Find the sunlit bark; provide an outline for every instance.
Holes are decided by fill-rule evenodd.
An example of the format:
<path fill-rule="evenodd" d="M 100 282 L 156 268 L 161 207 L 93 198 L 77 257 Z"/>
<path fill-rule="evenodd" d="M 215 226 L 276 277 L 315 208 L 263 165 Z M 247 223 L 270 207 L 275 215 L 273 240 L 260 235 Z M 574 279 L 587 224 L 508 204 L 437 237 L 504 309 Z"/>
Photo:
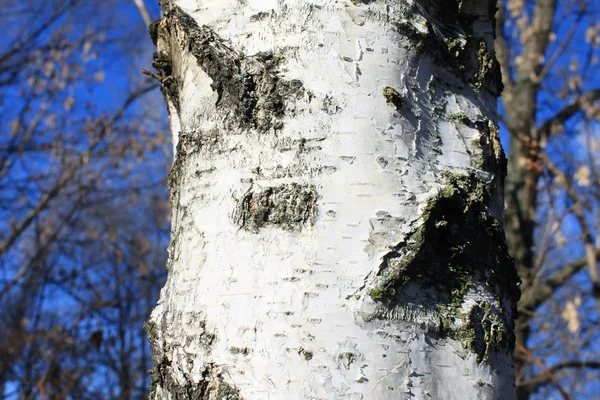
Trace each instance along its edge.
<path fill-rule="evenodd" d="M 152 25 L 151 33 L 158 48 L 154 63 L 170 113 L 176 156 L 170 176 L 172 222 L 168 281 L 147 327 L 155 360 L 150 397 L 186 399 L 397 399 L 402 398 L 513 399 L 513 306 L 518 295 L 516 274 L 504 241 L 502 192 L 506 163 L 496 128 L 496 97 L 500 90 L 499 68 L 493 53 L 493 4 L 483 1 L 446 2 L 293 0 L 265 1 L 187 1 L 162 1 L 163 18 Z"/>

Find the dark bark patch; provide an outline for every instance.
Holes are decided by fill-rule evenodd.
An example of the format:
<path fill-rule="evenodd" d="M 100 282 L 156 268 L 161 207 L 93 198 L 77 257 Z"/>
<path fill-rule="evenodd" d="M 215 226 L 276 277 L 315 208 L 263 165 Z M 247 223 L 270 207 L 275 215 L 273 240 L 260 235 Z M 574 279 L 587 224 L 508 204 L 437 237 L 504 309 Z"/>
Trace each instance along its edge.
<path fill-rule="evenodd" d="M 480 149 L 481 153 L 480 157 L 475 157 L 475 161 L 479 164 L 476 167 L 486 171 L 496 171 L 495 186 L 503 195 L 504 191 L 504 183 L 507 173 L 508 162 L 500 141 L 499 130 L 498 126 L 488 120 L 487 124 L 478 122 L 477 129 L 482 132 L 481 136 L 472 143 L 475 150 Z"/>
<path fill-rule="evenodd" d="M 312 351 L 304 349 L 305 348 L 301 348 L 298 350 L 298 354 L 302 356 L 306 361 L 311 361 L 314 355 Z"/>
<path fill-rule="evenodd" d="M 332 96 L 328 94 L 325 97 L 322 104 L 321 110 L 325 112 L 326 114 L 330 115 L 334 115 L 342 111 L 342 109 L 337 103 Z"/>
<path fill-rule="evenodd" d="M 233 346 L 229 348 L 230 353 L 236 355 L 240 355 L 247 356 L 251 351 L 252 350 L 246 347 L 237 347 Z"/>
<path fill-rule="evenodd" d="M 500 66 L 499 63 L 495 57 L 490 51 L 483 40 L 480 40 L 477 52 L 477 69 L 471 81 L 472 86 L 478 91 L 484 88 L 487 88 L 494 93 L 499 96 L 503 89 Z"/>
<path fill-rule="evenodd" d="M 239 389 L 226 382 L 218 366 L 212 363 L 206 364 L 202 373 L 202 379 L 197 383 L 185 374 L 178 373 L 168 360 L 165 358 L 159 363 L 155 364 L 155 367 L 151 371 L 151 382 L 150 399 L 156 399 L 163 398 L 158 396 L 158 388 L 169 393 L 174 400 L 241 400 Z M 186 378 L 182 383 L 182 375 Z"/>
<path fill-rule="evenodd" d="M 470 85 L 475 92 L 486 89 L 498 97 L 503 90 L 499 64 L 492 52 L 487 47 L 483 37 L 476 37 L 472 25 L 480 18 L 493 18 L 493 13 L 484 6 L 485 11 L 481 15 L 472 8 L 470 2 L 461 2 L 453 0 L 442 2 L 427 0 L 420 0 L 418 6 L 414 5 L 405 10 L 403 19 L 391 23 L 398 33 L 408 40 L 411 46 L 417 53 L 429 55 L 437 65 L 444 67 Z M 425 25 L 425 30 L 418 30 L 413 22 L 419 16 Z"/>
<path fill-rule="evenodd" d="M 169 195 L 171 207 L 176 208 L 178 205 L 175 200 L 179 196 L 181 180 L 184 175 L 187 160 L 189 155 L 199 151 L 204 148 L 214 148 L 215 144 L 218 140 L 216 136 L 202 135 L 196 132 L 189 132 L 181 131 L 179 134 L 179 138 L 176 150 L 176 157 L 168 175 L 168 179 Z"/>
<path fill-rule="evenodd" d="M 356 361 L 356 355 L 352 352 L 351 352 L 345 351 L 347 352 L 340 353 L 337 358 L 339 364 L 343 365 L 346 370 L 349 370 L 351 365 Z"/>
<path fill-rule="evenodd" d="M 212 80 L 212 88 L 217 94 L 216 107 L 226 113 L 225 123 L 230 128 L 254 129 L 264 132 L 272 128 L 281 129 L 280 119 L 286 114 L 288 102 L 304 97 L 305 92 L 302 82 L 298 80 L 284 80 L 278 76 L 279 67 L 283 61 L 283 56 L 269 52 L 265 52 L 247 57 L 243 52 L 236 50 L 231 43 L 223 39 L 207 26 L 199 26 L 193 19 L 180 9 L 176 7 L 168 13 L 168 18 L 174 18 L 185 32 L 187 50 L 196 58 L 198 65 Z"/>
<path fill-rule="evenodd" d="M 512 301 L 518 300 L 518 277 L 508 252 L 501 223 L 490 215 L 486 205 L 489 201 L 489 188 L 475 176 L 448 176 L 450 182 L 439 194 L 429 201 L 423 216 L 424 224 L 383 258 L 379 273 L 382 280 L 371 296 L 377 300 L 391 300 L 402 291 L 402 286 L 410 281 L 416 281 L 426 287 L 438 289 L 448 303 L 453 301 L 452 290 L 463 288 L 465 280 L 476 278 L 489 283 L 495 290 L 506 291 Z"/>
<path fill-rule="evenodd" d="M 269 17 L 272 15 L 272 12 L 268 12 L 262 11 L 258 13 L 250 16 L 250 22 L 255 22 L 260 21 Z"/>
<path fill-rule="evenodd" d="M 160 400 L 164 398 L 164 392 L 168 392 L 172 399 L 183 400 L 240 400 L 239 390 L 232 385 L 225 381 L 222 370 L 219 366 L 213 363 L 203 363 L 202 378 L 198 381 L 186 372 L 181 365 L 174 364 L 167 356 L 173 352 L 172 346 L 163 339 L 161 328 L 154 322 L 150 321 L 144 325 L 152 350 L 154 366 L 150 371 L 151 376 L 150 399 Z M 199 333 L 187 338 L 187 342 L 195 341 L 201 344 L 204 350 L 209 353 L 216 339 L 215 335 L 207 331 L 203 316 L 200 312 L 196 317 L 200 319 L 197 323 Z M 191 358 L 186 361 L 192 365 L 196 360 Z"/>
<path fill-rule="evenodd" d="M 248 231 L 256 233 L 263 227 L 269 225 L 292 231 L 301 229 L 304 225 L 314 223 L 316 216 L 317 209 L 316 205 L 317 193 L 314 186 L 294 183 L 265 188 L 258 191 L 251 191 L 244 196 L 238 204 L 235 216 L 238 225 Z"/>
<path fill-rule="evenodd" d="M 490 350 L 495 347 L 500 347 L 507 336 L 506 327 L 501 318 L 499 318 L 498 314 L 490 303 L 482 301 L 472 308 L 468 316 L 468 329 L 463 331 L 470 333 L 464 337 L 464 341 L 477 356 L 479 362 L 486 361 Z"/>
<path fill-rule="evenodd" d="M 153 43 L 157 47 L 157 51 L 154 53 L 152 65 L 156 71 L 155 77 L 158 79 L 161 85 L 161 91 L 167 103 L 171 102 L 178 112 L 180 106 L 179 97 L 179 90 L 180 84 L 177 79 L 173 74 L 172 60 L 170 54 L 170 33 L 164 19 L 160 19 L 151 23 L 148 28 L 149 33 Z"/>
<path fill-rule="evenodd" d="M 480 351 L 481 345 L 471 346 L 478 334 L 476 330 L 491 326 L 476 313 L 466 318 L 473 321 L 471 330 L 455 324 L 468 291 L 475 284 L 486 289 L 495 300 L 495 305 L 486 308 L 486 320 L 495 319 L 494 332 L 503 331 L 502 338 L 494 334 L 494 345 L 501 343 L 504 348 L 512 348 L 514 341 L 512 333 L 514 309 L 502 309 L 506 305 L 514 306 L 519 297 L 519 278 L 507 248 L 502 223 L 490 215 L 488 207 L 495 184 L 487 185 L 474 175 L 465 176 L 447 174 L 448 184 L 439 194 L 430 200 L 423 214 L 423 224 L 383 257 L 375 282 L 369 291 L 370 298 L 382 305 L 383 318 L 392 318 L 403 308 L 405 316 L 415 312 L 427 312 L 437 316 L 439 323 L 433 329 L 443 335 L 447 335 L 469 344 L 469 348 Z M 394 221 L 392 217 L 381 215 L 383 227 Z M 425 308 L 413 309 L 417 303 Z M 488 329 L 483 334 L 492 337 Z M 371 240 L 378 238 L 371 234 Z"/>
<path fill-rule="evenodd" d="M 153 61 L 152 65 L 157 72 L 157 76 L 160 78 L 161 86 L 161 91 L 167 102 L 170 100 L 178 111 L 180 109 L 179 94 L 179 84 L 174 77 L 172 73 L 172 62 L 168 54 L 163 51 L 158 51 L 153 54 Z"/>
<path fill-rule="evenodd" d="M 395 107 L 397 111 L 399 111 L 400 113 L 403 103 L 403 99 L 399 92 L 396 90 L 390 87 L 385 87 L 383 90 L 383 94 L 385 98 L 387 103 Z"/>
<path fill-rule="evenodd" d="M 160 20 L 156 20 L 152 22 L 151 22 L 149 26 L 148 27 L 148 32 L 155 47 L 157 46 L 158 42 L 159 33 L 160 25 Z"/>

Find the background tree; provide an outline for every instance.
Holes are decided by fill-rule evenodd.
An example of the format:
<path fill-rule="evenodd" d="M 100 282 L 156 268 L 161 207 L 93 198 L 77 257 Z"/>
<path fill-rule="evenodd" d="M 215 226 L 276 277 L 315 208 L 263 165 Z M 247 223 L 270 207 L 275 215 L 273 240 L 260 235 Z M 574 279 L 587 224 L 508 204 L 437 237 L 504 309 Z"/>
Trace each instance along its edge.
<path fill-rule="evenodd" d="M 501 100 L 509 150 L 509 171 L 506 183 L 506 222 L 508 243 L 522 279 L 522 293 L 517 324 L 517 348 L 516 361 L 519 398 L 525 399 L 536 393 L 543 399 L 556 397 L 590 398 L 598 394 L 597 370 L 600 366 L 599 348 L 593 344 L 599 336 L 598 319 L 600 308 L 600 281 L 598 275 L 598 192 L 599 187 L 598 163 L 598 119 L 600 115 L 600 81 L 598 71 L 600 20 L 600 5 L 597 1 L 577 0 L 509 0 L 499 4 L 497 50 L 503 73 L 504 91 Z"/>
<path fill-rule="evenodd" d="M 4 398 L 41 399 L 145 398 L 147 394 L 150 359 L 142 327 L 162 285 L 168 222 L 164 177 L 171 151 L 164 141 L 164 112 L 148 94 L 158 86 L 139 73 L 141 57 L 150 55 L 146 29 L 133 3 L 121 1 L 94 2 L 74 0 L 48 1 L 3 1 L 0 16 L 5 35 L 0 48 L 0 297 L 0 396 Z"/>

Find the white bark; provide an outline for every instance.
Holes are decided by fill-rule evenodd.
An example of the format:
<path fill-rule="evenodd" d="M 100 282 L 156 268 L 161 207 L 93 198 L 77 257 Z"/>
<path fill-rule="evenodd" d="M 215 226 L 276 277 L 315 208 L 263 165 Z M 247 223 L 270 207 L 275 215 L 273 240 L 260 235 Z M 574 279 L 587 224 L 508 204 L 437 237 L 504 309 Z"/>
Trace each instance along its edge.
<path fill-rule="evenodd" d="M 151 29 L 158 46 L 157 69 L 162 76 L 177 156 L 170 177 L 173 222 L 168 280 L 148 327 L 155 363 L 151 398 L 240 399 L 513 399 L 512 310 L 516 280 L 502 236 L 502 185 L 504 161 L 496 130 L 496 67 L 492 54 L 492 7 L 485 1 L 448 2 L 438 9 L 438 1 L 359 0 L 163 0 L 164 18 Z"/>

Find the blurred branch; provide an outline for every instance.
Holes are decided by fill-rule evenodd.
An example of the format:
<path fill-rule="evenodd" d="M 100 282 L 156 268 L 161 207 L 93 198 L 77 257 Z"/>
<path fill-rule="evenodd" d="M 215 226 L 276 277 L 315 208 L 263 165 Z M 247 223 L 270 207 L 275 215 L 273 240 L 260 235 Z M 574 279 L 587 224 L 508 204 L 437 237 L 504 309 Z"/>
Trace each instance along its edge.
<path fill-rule="evenodd" d="M 496 31 L 495 48 L 498 61 L 500 65 L 502 76 L 502 81 L 505 88 L 508 92 L 512 91 L 513 85 L 513 81 L 510 69 L 510 64 L 511 52 L 506 39 L 504 31 L 505 19 L 505 13 L 504 4 L 501 0 L 497 6 L 498 8 L 496 16 Z"/>
<path fill-rule="evenodd" d="M 587 7 L 583 7 L 579 11 L 576 18 L 562 42 L 560 46 L 554 53 L 549 60 L 544 66 L 538 77 L 539 81 L 543 80 L 550 70 L 554 65 L 558 59 L 564 52 L 571 43 L 574 36 L 581 21 L 585 15 L 587 11 Z"/>
<path fill-rule="evenodd" d="M 569 400 L 569 396 L 566 392 L 561 386 L 558 381 L 554 376 L 552 371 L 546 368 L 542 361 L 535 357 L 531 352 L 521 345 L 517 345 L 517 350 L 522 353 L 542 369 L 543 371 L 542 375 L 544 376 L 547 382 L 551 382 L 559 391 L 564 400 Z M 521 382 L 520 386 L 524 385 Z"/>
<path fill-rule="evenodd" d="M 519 386 L 524 388 L 530 393 L 534 393 L 539 388 L 544 385 L 554 381 L 556 379 L 554 375 L 562 370 L 572 368 L 579 368 L 600 369 L 600 361 L 566 361 L 568 362 L 563 362 L 549 368 L 543 367 L 543 372 L 536 375 L 530 379 L 519 383 Z"/>
<path fill-rule="evenodd" d="M 66 171 L 62 177 L 56 182 L 52 188 L 45 193 L 34 207 L 32 207 L 20 223 L 16 226 L 5 240 L 0 245 L 0 255 L 5 253 L 14 243 L 21 234 L 26 230 L 37 215 L 46 208 L 50 201 L 56 197 L 70 180 L 75 176 L 80 167 L 87 163 L 93 151 L 96 147 L 111 131 L 112 126 L 122 117 L 129 106 L 138 98 L 156 88 L 157 84 L 153 84 L 138 89 L 129 95 L 121 107 L 110 120 L 102 124 L 100 132 L 91 144 Z"/>
<path fill-rule="evenodd" d="M 6 151 L 6 152 L 0 160 L 0 180 L 4 179 L 6 175 L 10 170 L 17 156 L 21 155 L 33 136 L 46 112 L 46 108 L 43 101 L 42 107 L 40 107 L 33 118 L 28 125 L 27 128 L 17 144 L 17 137 L 19 133 L 19 130 L 15 130 L 11 135 L 10 142 Z M 28 101 L 26 105 L 30 105 Z"/>
<path fill-rule="evenodd" d="M 81 188 L 78 194 L 77 199 L 73 201 L 69 210 L 63 218 L 61 223 L 55 228 L 50 236 L 46 239 L 44 244 L 38 249 L 32 258 L 19 269 L 12 279 L 5 284 L 0 290 L 0 300 L 7 293 L 26 275 L 32 270 L 35 265 L 40 263 L 52 244 L 57 240 L 62 232 L 66 227 L 68 222 L 78 210 L 81 205 L 81 202 L 88 193 L 87 188 Z"/>
<path fill-rule="evenodd" d="M 535 2 L 531 23 L 527 29 L 527 33 L 522 35 L 524 39 L 522 54 L 523 58 L 523 62 L 518 66 L 518 81 L 528 81 L 537 86 L 540 82 L 539 75 L 552 30 L 552 25 L 555 16 L 558 0 L 539 0 Z"/>
<path fill-rule="evenodd" d="M 538 129 L 540 133 L 540 138 L 547 138 L 551 133 L 554 126 L 563 124 L 577 113 L 585 108 L 585 106 L 591 104 L 600 99 L 600 88 L 589 91 L 583 95 L 577 98 L 559 111 L 552 117 L 542 123 Z"/>
<path fill-rule="evenodd" d="M 143 19 L 145 24 L 147 27 L 151 24 L 152 20 L 150 15 L 145 4 L 144 0 L 133 0 L 137 8 Z"/>
<path fill-rule="evenodd" d="M 528 310 L 534 310 L 541 306 L 545 301 L 553 295 L 556 290 L 562 286 L 575 275 L 585 268 L 587 261 L 586 257 L 581 257 L 581 258 L 560 268 L 560 270 L 551 275 L 545 282 L 530 289 L 522 294 L 519 307 Z M 600 252 L 599 250 L 595 256 L 600 257 Z"/>
<path fill-rule="evenodd" d="M 587 224 L 584 212 L 584 201 L 574 187 L 572 179 L 568 176 L 546 155 L 544 155 L 544 162 L 552 174 L 556 176 L 559 184 L 565 188 L 568 196 L 573 203 L 572 208 L 573 212 L 578 222 L 583 235 L 583 242 L 586 255 L 586 260 L 593 287 L 592 294 L 596 301 L 599 314 L 600 316 L 600 280 L 598 275 L 597 262 L 597 250 L 595 244 L 595 239 Z"/>
<path fill-rule="evenodd" d="M 44 22 L 35 30 L 27 36 L 19 41 L 11 45 L 9 50 L 3 54 L 0 55 L 0 66 L 4 67 L 4 64 L 9 60 L 15 55 L 23 51 L 23 48 L 30 44 L 34 40 L 39 37 L 57 21 L 64 13 L 68 9 L 68 5 L 64 7 L 59 9 L 54 13 Z"/>

